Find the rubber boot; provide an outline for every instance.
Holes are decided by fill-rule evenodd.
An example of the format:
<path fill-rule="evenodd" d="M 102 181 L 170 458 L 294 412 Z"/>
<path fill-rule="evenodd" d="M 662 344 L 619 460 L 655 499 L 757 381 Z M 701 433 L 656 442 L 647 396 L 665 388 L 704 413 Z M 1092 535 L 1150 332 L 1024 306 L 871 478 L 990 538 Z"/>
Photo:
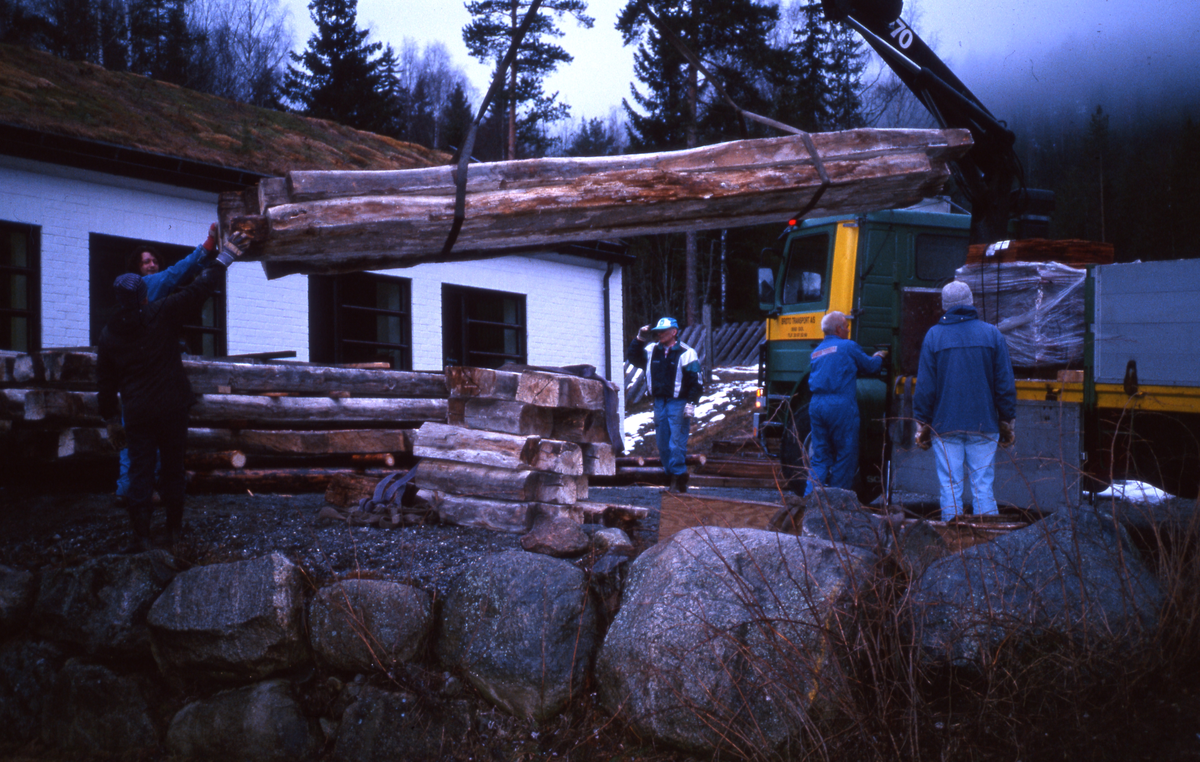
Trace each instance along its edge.
<path fill-rule="evenodd" d="M 688 484 L 690 473 L 686 472 L 675 477 L 676 481 L 676 491 L 680 493 L 686 493 L 688 490 Z"/>
<path fill-rule="evenodd" d="M 669 480 L 667 490 L 667 492 L 672 493 L 678 492 L 678 476 L 674 474 L 669 474 Z"/>

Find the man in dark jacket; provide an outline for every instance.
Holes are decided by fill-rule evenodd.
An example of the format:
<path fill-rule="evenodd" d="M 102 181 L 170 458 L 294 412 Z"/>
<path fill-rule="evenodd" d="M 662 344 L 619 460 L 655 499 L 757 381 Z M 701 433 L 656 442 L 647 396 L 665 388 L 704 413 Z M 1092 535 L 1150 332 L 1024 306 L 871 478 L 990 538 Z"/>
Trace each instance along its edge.
<path fill-rule="evenodd" d="M 812 351 L 809 376 L 812 455 L 806 494 L 812 493 L 817 485 L 851 490 L 857 468 L 860 419 L 856 391 L 858 377 L 876 375 L 881 371 L 886 350 L 868 356 L 857 343 L 849 339 L 849 321 L 842 312 L 834 311 L 825 315 L 820 323 L 825 339 Z"/>
<path fill-rule="evenodd" d="M 235 232 L 222 248 L 212 267 L 202 272 L 189 286 L 156 302 L 148 302 L 146 284 L 138 274 L 129 273 L 119 276 L 114 283 L 118 307 L 101 334 L 98 351 L 99 412 L 107 423 L 112 446 L 128 445 L 131 464 L 127 507 L 135 537 L 134 550 L 149 549 L 156 459 L 161 462 L 158 491 L 166 511 L 168 533 L 173 544 L 181 531 L 185 483 L 184 459 L 189 409 L 194 401 L 190 383 L 184 372 L 179 345 L 180 330 L 186 318 L 197 310 L 219 285 L 218 266 L 224 269 L 243 252 L 247 239 Z"/>
<path fill-rule="evenodd" d="M 969 286 L 956 280 L 942 289 L 943 318 L 928 331 L 921 350 L 914 401 L 914 416 L 918 424 L 917 445 L 923 449 L 934 447 L 941 490 L 940 500 L 942 519 L 947 522 L 963 513 L 964 462 L 969 471 L 975 515 L 997 514 L 998 510 L 993 493 L 994 459 L 997 444 L 1008 448 L 1015 440 L 1014 426 L 1016 396 L 1015 381 L 1004 337 L 997 328 L 979 319 Z"/>
<path fill-rule="evenodd" d="M 674 318 L 664 317 L 652 328 L 648 325 L 642 327 L 628 349 L 627 358 L 632 364 L 646 371 L 648 384 L 654 403 L 654 415 L 657 443 L 663 468 L 670 480 L 669 491 L 686 493 L 689 475 L 686 466 L 686 448 L 689 431 L 689 419 L 694 416 L 694 405 L 699 401 L 702 391 L 698 356 L 693 348 L 677 340 L 678 324 Z"/>

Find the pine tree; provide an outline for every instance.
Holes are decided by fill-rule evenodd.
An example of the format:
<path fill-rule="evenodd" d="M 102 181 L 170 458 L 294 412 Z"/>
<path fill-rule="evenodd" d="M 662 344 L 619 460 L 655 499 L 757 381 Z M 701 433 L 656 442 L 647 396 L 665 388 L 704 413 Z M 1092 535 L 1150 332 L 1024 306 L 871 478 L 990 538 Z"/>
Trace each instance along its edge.
<path fill-rule="evenodd" d="M 464 145 L 474 114 L 462 83 L 458 83 L 451 92 L 439 115 L 439 121 L 442 125 L 440 133 L 440 143 L 437 147 L 451 151 L 455 151 Z"/>
<path fill-rule="evenodd" d="M 552 143 L 545 129 L 546 124 L 566 117 L 569 113 L 568 106 L 557 102 L 557 93 L 545 94 L 543 87 L 544 79 L 562 64 L 571 62 L 574 58 L 553 40 L 564 36 L 556 21 L 571 15 L 580 26 L 590 29 L 594 20 L 585 14 L 587 7 L 585 0 L 545 0 L 522 39 L 514 62 L 507 74 L 505 87 L 501 98 L 505 108 L 507 132 L 504 157 L 510 159 L 523 155 L 542 156 Z M 463 38 L 471 55 L 481 61 L 501 62 L 510 47 L 516 31 L 525 17 L 528 3 L 521 0 L 474 0 L 466 5 L 474 20 L 463 29 Z"/>
<path fill-rule="evenodd" d="M 289 66 L 284 85 L 284 95 L 302 114 L 333 121 L 366 131 L 379 131 L 387 121 L 388 106 L 384 94 L 378 59 L 373 57 L 381 50 L 382 42 L 367 43 L 369 31 L 357 29 L 357 0 L 312 0 L 309 5 L 310 15 L 317 29 L 304 52 L 291 56 L 294 63 L 303 67 Z"/>

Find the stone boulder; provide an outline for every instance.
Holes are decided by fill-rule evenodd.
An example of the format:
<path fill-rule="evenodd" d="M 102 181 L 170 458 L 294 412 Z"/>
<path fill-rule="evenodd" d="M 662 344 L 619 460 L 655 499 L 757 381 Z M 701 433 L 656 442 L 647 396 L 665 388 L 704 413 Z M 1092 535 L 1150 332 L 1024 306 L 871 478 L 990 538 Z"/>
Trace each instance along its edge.
<path fill-rule="evenodd" d="M 0 645 L 0 745 L 26 743 L 40 736 L 43 709 L 50 693 L 47 689 L 54 681 L 55 676 L 65 661 L 65 657 L 59 649 L 51 644 L 22 641 L 11 641 Z"/>
<path fill-rule="evenodd" d="M 456 757 L 452 751 L 471 729 L 467 713 L 459 711 L 438 711 L 436 718 L 431 716 L 426 702 L 418 702 L 414 695 L 403 692 L 388 691 L 370 686 L 361 686 L 356 698 L 343 713 L 331 757 L 336 762 L 392 762 L 399 759 L 408 762 L 435 762 Z"/>
<path fill-rule="evenodd" d="M 558 558 L 573 558 L 585 554 L 591 547 L 591 540 L 578 522 L 567 516 L 543 513 L 536 517 L 530 532 L 521 536 L 519 542 L 525 550 Z"/>
<path fill-rule="evenodd" d="M 818 539 L 759 530 L 698 527 L 682 531 L 647 551 L 632 564 L 621 608 L 610 627 L 597 662 L 596 677 L 603 706 L 622 717 L 638 734 L 704 756 L 727 752 L 740 758 L 768 756 L 784 752 L 813 718 L 827 716 L 844 694 L 844 638 L 854 638 L 853 605 L 871 587 L 877 556 L 867 550 Z"/>
<path fill-rule="evenodd" d="M 167 733 L 166 744 L 171 753 L 184 759 L 207 759 L 225 762 L 288 762 L 313 758 L 321 748 L 321 741 L 316 730 L 303 714 L 286 680 L 270 680 L 253 685 L 222 692 L 210 698 L 188 704 L 174 716 Z"/>
<path fill-rule="evenodd" d="M 178 575 L 151 607 L 148 617 L 154 656 L 162 672 L 169 677 L 197 677 L 244 682 L 256 681 L 306 662 L 310 656 L 303 629 L 304 585 L 300 569 L 279 553 L 257 559 L 195 567 Z"/>
<path fill-rule="evenodd" d="M 597 616 L 584 573 L 568 562 L 537 554 L 509 551 L 480 558 L 467 566 L 443 601 L 437 649 L 438 658 L 448 667 L 460 669 L 484 696 L 510 714 L 542 720 L 557 714 L 582 686 L 592 660 L 596 639 Z"/>
<path fill-rule="evenodd" d="M 331 584 L 317 592 L 309 606 L 309 624 L 310 642 L 317 658 L 331 668 L 349 672 L 390 671 L 396 663 L 411 661 L 422 652 L 433 625 L 433 608 L 431 596 L 422 590 L 398 583 L 378 580 L 354 579 Z"/>
<path fill-rule="evenodd" d="M 0 637 L 5 637 L 22 629 L 28 622 L 35 596 L 35 575 L 31 572 L 0 565 Z"/>
<path fill-rule="evenodd" d="M 53 681 L 43 708 L 42 739 L 49 746 L 83 757 L 92 758 L 110 755 L 137 758 L 159 745 L 159 734 L 150 716 L 148 705 L 140 685 L 132 678 L 115 674 L 106 667 L 71 659 L 64 666 Z"/>
<path fill-rule="evenodd" d="M 32 624 L 35 631 L 46 639 L 78 645 L 87 653 L 107 657 L 150 657 L 150 641 L 146 618 L 154 602 L 178 572 L 173 556 L 163 551 L 151 551 L 134 555 L 109 555 L 96 558 L 76 567 L 43 571 L 32 615 Z"/>
<path fill-rule="evenodd" d="M 836 488 L 819 488 L 809 495 L 805 495 L 801 535 L 853 545 L 881 553 L 887 552 L 894 542 L 893 524 L 862 506 L 854 492 Z"/>
<path fill-rule="evenodd" d="M 923 662 L 940 665 L 971 666 L 992 660 L 1002 645 L 1018 646 L 1042 635 L 1063 636 L 1078 644 L 1127 646 L 1146 641 L 1152 634 L 1165 598 L 1153 574 L 1142 561 L 1124 529 L 1111 518 L 1102 518 L 1087 507 L 1061 510 L 1029 526 L 935 561 L 910 586 L 908 601 L 902 612 Z"/>

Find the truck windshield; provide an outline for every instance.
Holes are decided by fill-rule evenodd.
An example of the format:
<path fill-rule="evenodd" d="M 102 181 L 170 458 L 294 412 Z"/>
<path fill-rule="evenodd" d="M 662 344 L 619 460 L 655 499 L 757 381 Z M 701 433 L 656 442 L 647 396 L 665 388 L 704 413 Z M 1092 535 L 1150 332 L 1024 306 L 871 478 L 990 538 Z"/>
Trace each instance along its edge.
<path fill-rule="evenodd" d="M 792 304 L 823 301 L 824 295 L 825 277 L 827 270 L 829 246 L 829 234 L 818 234 L 804 237 L 793 237 L 789 243 L 786 259 L 786 269 L 780 294 L 782 304 Z"/>

